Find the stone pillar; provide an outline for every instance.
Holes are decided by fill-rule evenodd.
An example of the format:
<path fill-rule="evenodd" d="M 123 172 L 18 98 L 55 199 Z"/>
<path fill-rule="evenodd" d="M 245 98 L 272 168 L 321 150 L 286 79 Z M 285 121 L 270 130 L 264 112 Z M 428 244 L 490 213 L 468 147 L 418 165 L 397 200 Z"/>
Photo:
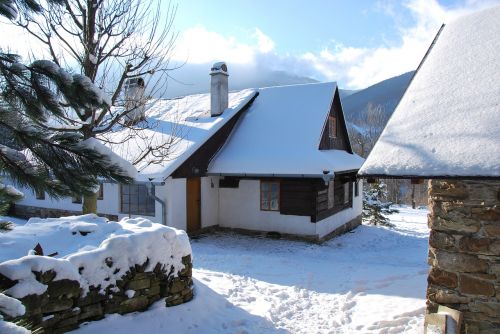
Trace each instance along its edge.
<path fill-rule="evenodd" d="M 500 181 L 436 180 L 430 180 L 429 185 L 429 197 L 430 211 L 428 223 L 431 230 L 429 241 L 429 263 L 431 267 L 428 278 L 427 299 L 427 313 L 436 313 L 439 304 L 462 312 L 464 322 L 462 328 L 462 333 L 500 333 Z"/>

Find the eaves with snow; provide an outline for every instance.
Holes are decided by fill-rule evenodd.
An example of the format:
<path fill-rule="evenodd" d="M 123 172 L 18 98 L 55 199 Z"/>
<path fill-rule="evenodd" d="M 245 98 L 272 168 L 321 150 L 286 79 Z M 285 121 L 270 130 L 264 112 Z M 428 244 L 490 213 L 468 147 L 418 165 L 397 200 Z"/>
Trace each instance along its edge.
<path fill-rule="evenodd" d="M 259 95 L 239 121 L 223 148 L 210 164 L 207 174 L 216 175 L 306 177 L 321 177 L 324 171 L 334 172 L 358 170 L 363 163 L 363 159 L 355 154 L 351 154 L 342 150 L 319 150 L 322 131 L 329 114 L 335 91 L 337 87 L 336 83 L 319 83 L 265 88 L 259 89 Z"/>
<path fill-rule="evenodd" d="M 154 180 L 161 181 L 169 176 L 214 134 L 240 111 L 256 94 L 256 90 L 247 89 L 229 93 L 229 105 L 222 115 L 215 117 L 211 117 L 210 110 L 210 94 L 201 94 L 191 95 L 175 99 L 159 99 L 150 101 L 146 106 L 145 117 L 150 127 L 137 131 L 125 128 L 111 134 L 108 138 L 117 144 L 110 145 L 113 151 L 125 159 L 131 162 L 152 147 L 164 146 L 163 151 L 153 151 L 148 154 L 135 165 L 138 171 L 137 181 Z"/>
<path fill-rule="evenodd" d="M 210 94 L 198 94 L 175 99 L 153 101 L 146 105 L 145 117 L 152 127 L 135 132 L 127 128 L 114 133 L 110 137 L 116 144 L 110 144 L 113 151 L 130 162 L 147 150 L 148 146 L 154 147 L 166 143 L 169 147 L 163 152 L 151 152 L 135 166 L 139 172 L 136 180 L 141 181 L 155 180 L 162 181 L 168 177 L 230 120 L 248 105 L 220 152 L 214 157 L 208 169 L 208 175 L 246 175 L 304 177 L 321 177 L 324 171 L 334 172 L 358 170 L 364 160 L 356 155 L 340 150 L 318 150 L 321 137 L 337 87 L 335 83 L 322 83 L 265 88 L 256 90 L 250 89 L 229 93 L 229 107 L 221 115 L 214 117 L 210 115 Z M 161 154 L 169 155 L 165 160 Z"/>
<path fill-rule="evenodd" d="M 361 176 L 409 178 L 500 178 L 500 17 L 500 6 L 463 17 L 444 26 L 438 35 L 409 85 L 394 113 L 366 161 L 359 172 Z"/>

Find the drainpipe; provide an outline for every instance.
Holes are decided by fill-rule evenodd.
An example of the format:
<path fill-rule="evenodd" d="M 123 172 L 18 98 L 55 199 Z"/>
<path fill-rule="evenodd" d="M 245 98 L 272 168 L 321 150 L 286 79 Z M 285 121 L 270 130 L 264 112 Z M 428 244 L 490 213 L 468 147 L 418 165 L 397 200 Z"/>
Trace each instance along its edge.
<path fill-rule="evenodd" d="M 161 219 L 162 225 L 167 226 L 166 205 L 165 201 L 158 197 L 156 195 L 153 191 L 153 185 L 164 185 L 165 183 L 163 182 L 159 183 L 157 182 L 153 183 L 151 178 L 150 182 L 146 184 L 148 191 L 149 195 L 155 199 L 155 201 L 159 202 L 161 206 Z"/>

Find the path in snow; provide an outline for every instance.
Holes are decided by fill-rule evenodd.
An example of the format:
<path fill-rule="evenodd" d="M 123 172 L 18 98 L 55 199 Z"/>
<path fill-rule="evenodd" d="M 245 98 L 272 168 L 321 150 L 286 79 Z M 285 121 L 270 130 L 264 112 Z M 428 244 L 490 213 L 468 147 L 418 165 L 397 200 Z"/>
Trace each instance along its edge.
<path fill-rule="evenodd" d="M 423 322 L 426 281 L 428 267 L 426 263 L 428 235 L 426 220 L 427 211 L 401 208 L 401 212 L 390 217 L 396 229 L 371 226 L 361 226 L 352 232 L 319 245 L 290 241 L 259 238 L 228 234 L 215 234 L 192 241 L 194 259 L 195 299 L 189 303 L 167 309 L 161 300 L 146 312 L 122 316 L 112 315 L 103 320 L 83 326 L 75 333 L 118 332 L 123 334 L 136 332 L 163 333 L 167 331 L 175 333 L 414 333 L 419 331 Z"/>

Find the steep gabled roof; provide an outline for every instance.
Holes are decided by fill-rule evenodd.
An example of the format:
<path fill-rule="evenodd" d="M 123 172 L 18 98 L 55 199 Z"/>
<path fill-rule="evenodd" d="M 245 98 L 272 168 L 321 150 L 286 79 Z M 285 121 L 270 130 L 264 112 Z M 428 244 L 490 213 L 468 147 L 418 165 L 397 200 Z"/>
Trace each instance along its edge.
<path fill-rule="evenodd" d="M 209 166 L 208 173 L 228 175 L 293 176 L 318 177 L 326 170 L 332 172 L 356 170 L 361 166 L 363 159 L 356 155 L 340 150 L 330 150 L 320 151 L 318 148 L 325 121 L 329 113 L 336 87 L 336 83 L 321 83 L 264 88 L 259 90 L 259 95 L 239 121 L 225 145 Z"/>
<path fill-rule="evenodd" d="M 445 26 L 414 77 L 374 148 L 358 174 L 364 176 L 386 176 L 406 178 L 423 177 L 500 178 L 500 23 L 500 6 L 463 17 Z"/>
<path fill-rule="evenodd" d="M 229 93 L 229 107 L 222 115 L 215 117 L 210 117 L 210 94 L 197 94 L 176 99 L 160 100 L 151 101 L 146 107 L 146 119 L 152 128 L 139 131 L 127 129 L 112 133 L 108 138 L 118 143 L 110 145 L 113 151 L 131 162 L 148 149 L 148 146 L 155 147 L 162 143 L 171 143 L 169 150 L 150 153 L 136 166 L 139 172 L 138 180 L 157 179 L 163 179 L 169 176 L 188 158 L 242 109 L 256 94 L 255 90 L 248 89 Z M 167 160 L 155 157 L 159 154 L 168 154 Z M 126 142 L 122 142 L 124 138 L 129 138 Z M 150 163 L 157 159 L 158 163 Z"/>

